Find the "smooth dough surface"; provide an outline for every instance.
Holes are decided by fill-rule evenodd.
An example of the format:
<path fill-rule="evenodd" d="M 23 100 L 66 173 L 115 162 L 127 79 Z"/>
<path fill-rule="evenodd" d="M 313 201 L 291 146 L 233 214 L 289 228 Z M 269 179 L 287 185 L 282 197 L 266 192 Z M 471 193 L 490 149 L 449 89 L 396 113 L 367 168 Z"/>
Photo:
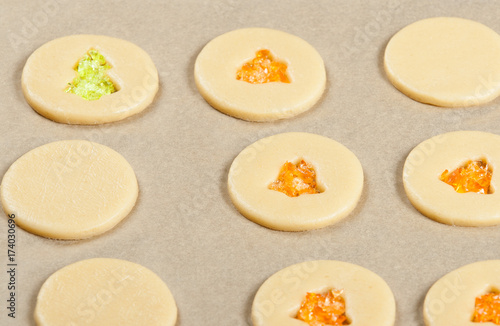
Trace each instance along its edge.
<path fill-rule="evenodd" d="M 7 214 L 15 214 L 17 225 L 32 233 L 46 237 L 60 239 L 82 239 L 100 234 L 112 228 L 130 212 L 135 204 L 138 194 L 138 185 L 133 169 L 121 155 L 106 146 L 84 140 L 67 140 L 50 143 L 31 150 L 14 162 L 3 177 L 0 194 L 4 210 Z"/>
<path fill-rule="evenodd" d="M 60 269 L 49 277 L 42 286 L 38 296 L 34 315 L 37 326 L 61 326 L 80 325 L 109 326 L 113 325 L 128 326 L 144 325 L 153 326 L 174 326 L 177 318 L 177 309 L 173 296 L 164 282 L 152 271 L 140 265 L 119 259 L 95 258 L 77 262 Z"/>
<path fill-rule="evenodd" d="M 439 222 L 452 225 L 467 226 L 488 226 L 500 223 L 500 192 L 496 191 L 490 194 L 464 193 L 457 193 L 453 187 L 438 179 L 445 170 L 452 171 L 461 166 L 470 160 L 486 159 L 492 170 L 490 189 L 495 190 L 500 183 L 500 136 L 490 133 L 475 131 L 457 131 L 439 135 L 422 142 L 411 151 L 406 160 L 403 172 L 403 182 L 406 193 L 413 206 L 426 216 Z"/>
<path fill-rule="evenodd" d="M 361 195 L 363 186 L 363 172 L 360 162 L 354 154 L 340 143 L 326 137 L 308 133 L 293 132 L 279 134 L 259 140 L 246 148 L 236 157 L 230 168 L 228 178 L 228 188 L 230 196 L 235 206 L 245 217 L 268 228 L 285 231 L 300 231 L 320 228 L 335 223 L 349 214 L 355 207 Z M 304 194 L 298 197 L 290 197 L 278 191 L 268 189 L 269 184 L 277 179 L 282 166 L 287 161 L 294 163 L 302 158 L 313 166 L 316 172 L 316 180 L 319 188 L 322 192 L 317 194 Z"/>
<path fill-rule="evenodd" d="M 73 35 L 52 40 L 39 48 L 28 58 L 22 73 L 22 87 L 26 100 L 35 111 L 47 118 L 57 122 L 71 124 L 99 124 L 121 120 L 144 110 L 153 100 L 159 87 L 158 75 L 155 65 L 147 53 L 131 42 L 111 37 L 95 35 Z M 97 49 L 111 66 L 106 72 L 117 88 L 117 92 L 103 96 L 99 100 L 89 101 L 75 94 L 65 92 L 66 87 L 77 76 L 74 68 L 78 62 L 90 49 Z"/>
<path fill-rule="evenodd" d="M 293 265 L 279 271 L 266 280 L 255 295 L 252 310 L 252 320 L 254 326 L 306 326 L 306 323 L 295 318 L 302 302 L 307 292 L 322 293 L 332 289 L 342 290 L 346 306 L 346 314 L 351 326 L 393 326 L 395 321 L 395 300 L 391 290 L 384 280 L 376 274 L 360 266 L 344 262 L 323 260 L 305 262 Z"/>
<path fill-rule="evenodd" d="M 194 72 L 196 84 L 200 92 L 207 102 L 219 111 L 234 117 L 251 121 L 269 121 L 291 117 L 310 109 L 320 98 L 325 88 L 326 76 L 323 60 L 319 54 L 310 44 L 296 36 L 280 31 L 263 28 L 248 28 L 232 31 L 215 38 L 206 45 L 197 57 Z M 252 84 L 236 79 L 237 70 L 241 68 L 243 64 L 254 58 L 257 51 L 263 49 L 270 50 L 275 60 L 287 63 L 287 74 L 291 79 L 291 83 L 272 82 L 263 84 Z"/>
<path fill-rule="evenodd" d="M 423 309 L 425 322 L 427 326 L 464 326 L 495 325 L 492 323 L 478 323 L 472 322 L 472 319 L 475 307 L 475 298 L 493 291 L 496 292 L 500 289 L 500 260 L 492 260 L 488 261 L 481 261 L 464 266 L 451 272 L 440 279 L 431 287 L 426 296 Z"/>
<path fill-rule="evenodd" d="M 438 106 L 449 107 L 459 107 L 477 105 L 491 101 L 500 94 L 500 36 L 494 31 L 480 23 L 465 19 L 450 17 L 438 17 L 421 20 L 407 26 L 393 36 L 386 47 L 384 60 L 385 70 L 389 79 L 396 88 L 414 100 Z"/>

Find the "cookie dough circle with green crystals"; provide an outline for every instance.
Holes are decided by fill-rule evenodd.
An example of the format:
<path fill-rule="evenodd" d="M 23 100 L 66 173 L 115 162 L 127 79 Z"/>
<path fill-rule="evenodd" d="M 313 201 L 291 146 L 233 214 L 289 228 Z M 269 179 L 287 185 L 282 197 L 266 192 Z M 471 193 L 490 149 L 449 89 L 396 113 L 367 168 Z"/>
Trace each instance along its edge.
<path fill-rule="evenodd" d="M 500 224 L 500 192 L 497 188 L 500 184 L 500 136 L 495 134 L 477 131 L 456 131 L 439 135 L 423 141 L 412 150 L 405 161 L 403 172 L 403 183 L 408 198 L 415 208 L 424 215 L 436 221 L 450 225 L 467 226 L 488 226 Z M 456 192 L 454 187 L 441 180 L 440 176 L 445 170 L 452 171 L 470 161 L 485 160 L 492 169 L 492 176 L 490 186 L 490 193 L 486 194 L 472 192 L 460 193 Z"/>
<path fill-rule="evenodd" d="M 425 298 L 423 309 L 424 318 L 426 326 L 449 326 L 451 325 L 460 326 L 495 325 L 489 322 L 483 323 L 472 321 L 475 308 L 475 299 L 480 296 L 493 292 L 497 292 L 500 287 L 500 260 L 490 260 L 488 261 L 480 261 L 463 266 L 447 274 L 437 281 L 429 290 Z"/>
<path fill-rule="evenodd" d="M 158 90 L 159 84 L 158 74 L 154 63 L 146 52 L 131 42 L 112 37 L 96 35 L 72 35 L 53 40 L 41 46 L 28 59 L 22 72 L 22 87 L 25 98 L 31 107 L 42 116 L 57 122 L 71 124 L 101 124 L 121 120 L 142 111 L 151 104 Z"/>
<path fill-rule="evenodd" d="M 4 211 L 8 214 L 14 214 L 17 225 L 31 233 L 50 238 L 61 239 L 83 239 L 101 234 L 111 229 L 129 214 L 135 204 L 138 194 L 138 185 L 133 169 L 121 155 L 108 147 L 92 142 L 80 140 L 67 140 L 50 143 L 31 150 L 13 163 L 4 176 L 0 188 L 0 196 Z"/>
<path fill-rule="evenodd" d="M 219 36 L 212 40 L 202 49 L 195 62 L 194 74 L 197 87 L 201 94 L 209 104 L 219 111 L 234 117 L 251 121 L 269 121 L 292 117 L 309 109 L 317 102 L 323 93 L 326 81 L 326 75 L 323 61 L 320 55 L 309 43 L 298 37 L 281 31 L 263 28 L 247 28 L 232 31 Z M 269 82 L 261 84 L 254 84 L 237 79 L 237 71 L 246 63 L 255 58 L 256 52 L 262 50 L 269 50 L 274 59 L 287 65 L 287 74 L 291 83 L 277 82 Z"/>
<path fill-rule="evenodd" d="M 329 138 L 315 134 L 296 132 L 275 135 L 261 139 L 244 149 L 234 160 L 230 168 L 228 176 L 228 190 L 233 203 L 242 215 L 254 222 L 272 229 L 286 231 L 300 231 L 320 228 L 336 223 L 352 212 L 358 203 L 363 187 L 363 172 L 361 164 L 355 155 L 343 145 Z M 310 194 L 303 194 L 297 197 L 290 197 L 282 192 L 269 189 L 269 185 L 276 180 L 283 165 L 287 162 L 296 163 L 303 159 L 315 169 L 318 193 Z"/>
<path fill-rule="evenodd" d="M 138 264 L 123 260 L 106 258 L 95 258 L 77 262 L 60 269 L 49 277 L 41 287 L 37 299 L 34 316 L 37 326 L 57 326 L 80 325 L 107 326 L 113 325 L 128 326 L 146 325 L 151 326 L 174 326 L 177 318 L 177 309 L 173 296 L 165 283 L 152 271 Z"/>
<path fill-rule="evenodd" d="M 396 88 L 411 98 L 417 101 L 443 107 L 458 107 L 478 105 L 491 101 L 500 94 L 500 35 L 496 32 L 482 24 L 466 19 L 451 17 L 436 17 L 418 21 L 407 26 L 393 36 L 386 47 L 384 58 L 385 70 L 389 79 Z"/>
<path fill-rule="evenodd" d="M 334 289 L 343 291 L 342 295 L 345 301 L 346 314 L 351 326 L 375 325 L 380 326 L 394 326 L 396 309 L 393 293 L 385 281 L 379 276 L 373 272 L 360 266 L 340 261 L 320 260 L 299 263 L 280 270 L 265 281 L 256 293 L 253 303 L 251 315 L 254 326 L 306 326 L 306 322 L 296 319 L 297 313 L 307 292 L 316 293 L 322 293 Z"/>

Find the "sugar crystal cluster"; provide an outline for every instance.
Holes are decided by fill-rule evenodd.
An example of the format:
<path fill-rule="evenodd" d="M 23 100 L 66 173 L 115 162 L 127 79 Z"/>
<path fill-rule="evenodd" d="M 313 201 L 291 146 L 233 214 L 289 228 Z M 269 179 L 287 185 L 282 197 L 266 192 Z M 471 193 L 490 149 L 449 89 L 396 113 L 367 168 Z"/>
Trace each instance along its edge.
<path fill-rule="evenodd" d="M 114 84 L 106 74 L 106 71 L 111 68 L 103 56 L 96 50 L 91 49 L 86 53 L 84 57 L 80 59 L 76 68 L 77 76 L 69 85 L 66 90 L 67 92 L 76 94 L 87 100 L 99 100 L 103 95 L 107 95 L 115 92 L 116 90 Z"/>
<path fill-rule="evenodd" d="M 342 290 L 338 290 L 332 289 L 325 294 L 307 293 L 302 303 L 296 318 L 305 322 L 310 326 L 328 326 L 347 325 L 349 324 L 345 313 L 345 302 L 342 296 Z"/>
<path fill-rule="evenodd" d="M 316 173 L 312 165 L 303 160 L 301 160 L 297 165 L 287 161 L 282 167 L 279 174 L 278 179 L 269 185 L 269 189 L 279 191 L 290 197 L 297 197 L 303 194 L 314 194 L 319 193 L 316 181 Z"/>
<path fill-rule="evenodd" d="M 236 79 L 248 82 L 254 84 L 261 84 L 271 82 L 276 82 L 291 83 L 286 73 L 287 65 L 283 63 L 274 60 L 269 50 L 261 50 L 256 52 L 256 57 L 242 66 L 237 72 Z"/>

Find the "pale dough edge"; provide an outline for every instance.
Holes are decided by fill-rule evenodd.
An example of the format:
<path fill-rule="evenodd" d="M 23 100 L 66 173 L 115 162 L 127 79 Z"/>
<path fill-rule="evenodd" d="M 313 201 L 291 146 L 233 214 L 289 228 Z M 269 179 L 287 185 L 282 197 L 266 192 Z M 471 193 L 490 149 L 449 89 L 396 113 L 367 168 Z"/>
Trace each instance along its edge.
<path fill-rule="evenodd" d="M 500 260 L 487 260 L 485 261 L 479 261 L 462 266 L 446 274 L 436 281 L 429 289 L 426 295 L 422 309 L 425 323 L 426 326 L 447 326 L 451 325 L 464 326 L 476 326 L 481 324 L 470 321 L 474 308 L 474 300 L 476 296 L 481 295 L 492 288 L 498 290 L 500 287 L 500 279 L 499 275 L 500 267 Z M 437 307 L 437 311 L 432 311 Z"/>
<path fill-rule="evenodd" d="M 92 146 L 96 146 L 102 150 L 111 152 L 124 166 L 129 179 L 133 180 L 132 187 L 128 189 L 126 198 L 124 197 L 123 201 L 124 205 L 120 207 L 121 209 L 108 219 L 101 223 L 85 230 L 55 230 L 45 225 L 32 225 L 28 220 L 19 215 L 18 210 L 14 207 L 9 199 L 11 193 L 6 193 L 6 183 L 14 177 L 11 173 L 19 168 L 20 163 L 22 168 L 28 163 L 27 158 L 37 154 L 40 150 L 44 151 L 48 148 L 56 149 L 61 145 L 75 144 L 88 141 L 74 140 L 63 140 L 54 142 L 39 146 L 27 152 L 13 162 L 3 177 L 0 186 L 0 199 L 4 210 L 7 215 L 16 214 L 16 225 L 28 232 L 40 236 L 52 239 L 71 240 L 78 240 L 85 239 L 100 235 L 112 229 L 129 215 L 135 206 L 139 192 L 138 182 L 135 173 L 129 163 L 121 154 L 106 146 L 98 143 L 89 142 Z"/>
<path fill-rule="evenodd" d="M 405 95 L 414 100 L 426 104 L 447 108 L 478 106 L 490 102 L 500 95 L 500 84 L 497 83 L 495 92 L 491 92 L 491 88 L 489 84 L 485 85 L 478 84 L 478 86 L 486 86 L 489 91 L 487 94 L 478 94 L 477 90 L 473 96 L 468 96 L 460 98 L 443 98 L 430 94 L 424 93 L 408 84 L 397 75 L 389 65 L 388 53 L 393 45 L 395 37 L 401 32 L 408 28 L 421 24 L 439 20 L 443 21 L 447 20 L 449 21 L 453 20 L 459 23 L 470 24 L 475 29 L 479 28 L 483 31 L 496 35 L 500 41 L 500 36 L 492 29 L 478 22 L 467 19 L 456 17 L 433 17 L 416 21 L 404 27 L 394 34 L 389 41 L 385 49 L 384 56 L 384 69 L 389 80 L 393 86 Z"/>
<path fill-rule="evenodd" d="M 394 326 L 396 314 L 396 305 L 393 293 L 386 282 L 377 274 L 361 266 L 340 261 L 328 260 L 318 260 L 299 263 L 283 268 L 266 279 L 257 292 L 253 302 L 251 315 L 254 326 L 280 326 L 285 323 L 296 326 L 304 325 L 303 322 L 291 317 L 290 312 L 299 307 L 305 293 L 309 291 L 320 291 L 341 286 L 345 290 L 346 310 L 347 316 L 351 318 L 351 326 L 364 326 L 368 320 L 377 320 L 377 326 Z M 267 316 L 259 309 L 269 303 L 273 304 L 273 312 Z M 367 298 L 364 290 L 367 286 L 372 289 L 368 293 L 372 298 Z M 372 301 L 376 306 L 369 305 Z"/>
<path fill-rule="evenodd" d="M 322 87 L 317 89 L 317 92 L 313 93 L 306 101 L 292 108 L 278 112 L 256 113 L 249 111 L 243 111 L 225 102 L 214 96 L 210 92 L 199 76 L 195 72 L 195 82 L 200 93 L 208 104 L 219 111 L 227 115 L 243 120 L 255 122 L 269 122 L 278 120 L 291 118 L 307 111 L 313 107 L 322 97 L 326 86 L 326 74 L 323 82 L 322 83 Z"/>
<path fill-rule="evenodd" d="M 356 207 L 363 192 L 364 178 L 362 166 L 355 154 L 343 145 L 327 137 L 309 133 L 296 132 L 278 134 L 260 139 L 242 150 L 234 160 L 229 171 L 227 184 L 229 194 L 234 205 L 241 214 L 248 219 L 262 226 L 279 231 L 303 231 L 321 228 L 338 222 L 350 214 Z M 258 154 L 250 162 L 246 158 L 247 152 L 252 152 L 254 148 L 259 148 L 268 144 L 283 148 L 291 147 L 296 148 L 297 141 L 301 143 L 298 147 L 309 147 L 314 154 L 309 153 L 318 166 L 316 166 L 317 171 L 323 170 L 329 174 L 335 175 L 336 165 L 331 167 L 329 159 L 333 154 L 339 162 L 337 164 L 348 166 L 352 179 L 342 181 L 349 181 L 350 185 L 346 188 L 339 187 L 339 190 L 328 190 L 324 194 L 304 195 L 294 198 L 290 198 L 283 194 L 269 191 L 263 201 L 256 205 L 252 194 L 262 190 L 268 191 L 259 187 L 260 181 L 250 180 L 258 183 L 247 185 L 253 190 L 249 193 L 240 193 L 242 180 L 237 176 L 252 174 L 256 171 L 241 171 L 242 166 L 246 169 L 252 168 L 254 164 L 258 166 L 262 156 L 271 155 L 270 160 L 278 159 L 281 164 L 294 155 L 286 149 L 280 154 L 273 150 L 273 146 L 258 150 Z M 315 211 L 306 213 L 308 218 L 293 218 L 285 211 L 277 213 L 271 213 L 270 206 L 286 207 L 290 205 L 293 200 L 298 205 L 310 207 Z M 331 202 L 339 191 L 344 191 L 342 203 L 335 201 Z M 328 174 L 327 182 L 334 184 L 341 182 Z M 314 146 L 305 146 L 309 142 L 315 142 Z M 330 147 L 326 151 L 319 151 L 326 146 Z M 306 155 L 303 151 L 301 155 Z M 277 206 L 275 201 L 279 201 Z"/>
<path fill-rule="evenodd" d="M 206 44 L 199 54 L 196 60 L 194 70 L 194 77 L 197 88 L 204 99 L 214 108 L 223 113 L 243 120 L 259 122 L 265 122 L 289 118 L 293 117 L 310 109 L 319 101 L 323 94 L 326 86 L 326 73 L 323 60 L 317 51 L 308 43 L 304 40 L 294 35 L 282 31 L 265 28 L 245 28 L 228 32 L 218 36 Z M 319 80 L 314 81 L 315 85 L 314 89 L 301 97 L 300 101 L 281 107 L 279 111 L 274 107 L 266 109 L 259 108 L 258 112 L 240 103 L 243 93 L 228 101 L 222 96 L 215 94 L 210 82 L 206 80 L 204 69 L 200 68 L 202 65 L 206 65 L 207 50 L 213 47 L 212 43 L 227 39 L 231 41 L 236 34 L 248 33 L 252 39 L 256 36 L 251 34 L 263 34 L 270 33 L 272 38 L 276 38 L 278 34 L 292 43 L 296 43 L 297 47 L 304 47 L 304 51 L 312 53 L 313 66 L 321 71 L 314 72 L 319 75 Z M 268 89 L 260 94 L 263 97 L 273 96 L 273 92 L 282 97 L 286 94 L 287 90 L 279 89 L 274 89 L 272 91 Z M 301 91 L 295 88 L 288 91 L 293 92 Z M 235 79 L 230 82 L 244 83 Z M 264 85 L 270 86 L 277 83 L 269 83 Z M 263 85 L 247 85 L 249 86 L 261 86 Z M 241 92 L 238 86 L 237 91 Z M 265 34 L 263 37 L 265 41 Z"/>
<path fill-rule="evenodd" d="M 493 206 L 487 206 L 489 211 L 479 214 L 470 207 L 463 207 L 466 202 L 476 203 L 481 200 L 481 206 L 490 205 L 494 198 L 500 196 L 498 192 L 491 194 L 483 195 L 471 201 L 471 193 L 465 194 L 458 194 L 448 185 L 439 180 L 437 176 L 425 174 L 425 177 L 434 178 L 421 184 L 420 180 L 412 181 L 417 177 L 413 175 L 430 169 L 428 160 L 437 161 L 443 170 L 453 168 L 454 160 L 451 154 L 464 159 L 473 159 L 472 156 L 483 155 L 489 156 L 490 162 L 494 167 L 492 185 L 498 182 L 498 168 L 500 168 L 500 152 L 497 148 L 500 143 L 500 136 L 490 133 L 478 131 L 454 131 L 435 136 L 423 141 L 412 149 L 405 161 L 402 178 L 405 192 L 412 205 L 425 216 L 431 219 L 444 224 L 469 227 L 474 226 L 492 226 L 500 223 L 500 216 L 487 214 L 494 212 Z M 430 192 L 436 193 L 436 197 L 428 198 Z M 448 211 L 443 211 L 443 205 L 450 207 Z M 433 203 L 437 199 L 442 202 L 438 205 Z M 423 185 L 427 186 L 424 194 L 422 189 Z M 481 141 L 478 146 L 472 141 Z M 448 155 L 451 157 L 440 158 L 444 155 Z M 418 158 L 422 160 L 422 155 L 424 159 L 420 164 Z M 476 218 L 469 218 L 475 214 Z M 414 159 L 418 164 L 412 163 Z M 459 149 L 459 153 L 454 151 Z M 470 143 L 466 142 L 471 139 Z"/>
<path fill-rule="evenodd" d="M 59 274 L 69 272 L 73 269 L 81 266 L 86 267 L 90 264 L 97 264 L 101 263 L 105 265 L 117 265 L 119 264 L 130 269 L 134 269 L 138 272 L 140 271 L 141 275 L 146 275 L 155 282 L 159 282 L 163 285 L 165 298 L 168 303 L 168 310 L 165 312 L 171 317 L 164 326 L 174 326 L 176 323 L 178 315 L 178 309 L 174 298 L 170 290 L 163 280 L 155 273 L 142 265 L 121 259 L 111 258 L 92 258 L 84 260 L 78 261 L 58 270 L 49 276 L 42 285 L 37 295 L 36 305 L 33 314 L 34 318 L 38 326 L 44 326 L 44 319 L 40 310 L 39 302 L 45 294 L 44 290 L 46 286 L 51 286 L 51 283 L 57 282 L 57 278 Z M 50 326 L 48 323 L 46 326 Z"/>
<path fill-rule="evenodd" d="M 314 221 L 308 221 L 301 224 L 294 224 L 286 223 L 286 221 L 274 221 L 267 216 L 248 207 L 250 205 L 238 197 L 236 192 L 231 189 L 234 188 L 232 180 L 228 180 L 229 195 L 230 195 L 232 202 L 238 211 L 245 217 L 251 221 L 267 228 L 278 231 L 293 232 L 299 232 L 313 230 L 323 228 L 340 222 L 354 211 L 358 204 L 362 194 L 362 186 L 359 190 L 352 198 L 352 200 L 339 211 L 334 212 L 320 220 Z"/>
<path fill-rule="evenodd" d="M 132 42 L 108 36 L 98 35 L 77 34 L 58 38 L 45 43 L 33 52 L 27 60 L 22 72 L 21 83 L 24 96 L 29 105 L 39 114 L 55 122 L 69 124 L 93 125 L 119 121 L 141 112 L 153 102 L 159 89 L 159 79 L 157 70 L 149 54 Z M 31 87 L 30 83 L 36 81 L 36 77 L 32 78 L 31 75 L 43 73 L 45 69 L 33 69 L 39 66 L 33 67 L 33 61 L 37 61 L 38 57 L 42 56 L 58 47 L 65 39 L 69 42 L 81 42 L 92 45 L 98 45 L 105 48 L 107 43 L 112 50 L 119 45 L 130 49 L 135 57 L 140 56 L 141 60 L 137 63 L 145 67 L 144 75 L 131 78 L 130 72 L 127 72 L 124 80 L 118 76 L 119 81 L 126 84 L 127 90 L 121 89 L 117 92 L 103 97 L 95 101 L 87 101 L 74 94 L 64 94 L 55 93 L 56 101 L 63 101 L 70 110 L 61 110 L 61 107 L 53 107 L 54 96 L 46 100 L 44 93 L 38 94 L 35 87 Z M 139 88 L 146 95 L 139 99 L 134 93 Z M 88 112 L 88 106 L 98 108 L 93 112 Z M 147 79 L 151 79 L 153 84 L 145 85 Z M 60 89 L 62 85 L 56 85 L 53 89 Z M 106 58 L 110 61 L 124 61 L 120 59 L 114 60 Z M 122 56 L 122 53 L 114 53 L 115 56 Z M 121 70 L 120 65 L 112 67 Z M 109 111 L 110 106 L 114 111 Z M 64 95 L 75 95 L 64 97 Z M 74 59 L 78 61 L 79 57 Z M 81 108 L 76 110 L 73 108 Z"/>

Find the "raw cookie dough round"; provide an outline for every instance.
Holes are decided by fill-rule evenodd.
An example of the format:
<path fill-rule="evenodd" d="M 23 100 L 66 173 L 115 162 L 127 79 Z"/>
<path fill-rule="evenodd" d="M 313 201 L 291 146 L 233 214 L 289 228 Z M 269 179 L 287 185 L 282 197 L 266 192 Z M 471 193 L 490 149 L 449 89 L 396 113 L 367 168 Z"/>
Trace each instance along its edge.
<path fill-rule="evenodd" d="M 266 280 L 255 295 L 251 313 L 254 326 L 306 326 L 306 323 L 295 318 L 302 302 L 307 292 L 320 293 L 333 289 L 342 290 L 346 306 L 346 314 L 351 326 L 362 326 L 366 325 L 381 326 L 393 326 L 395 321 L 395 301 L 391 290 L 384 280 L 376 274 L 358 265 L 337 261 L 320 260 L 305 262 L 293 265 L 279 271 Z"/>
<path fill-rule="evenodd" d="M 228 178 L 228 187 L 230 196 L 236 208 L 246 217 L 254 222 L 275 230 L 292 231 L 300 231 L 320 228 L 335 223 L 349 214 L 355 207 L 361 195 L 363 186 L 363 172 L 360 162 L 354 154 L 338 142 L 322 136 L 306 133 L 294 132 L 279 134 L 259 140 L 246 148 L 235 158 L 230 168 Z M 277 179 L 281 168 L 286 161 L 296 163 L 301 158 L 312 165 L 315 171 L 318 189 L 323 192 L 315 194 L 304 194 L 297 197 L 290 197 L 281 192 L 268 189 L 269 184 Z"/>
<path fill-rule="evenodd" d="M 0 195 L 4 210 L 8 214 L 14 214 L 17 225 L 30 232 L 45 237 L 60 239 L 83 239 L 103 233 L 116 225 L 132 210 L 138 195 L 138 185 L 133 169 L 121 155 L 106 146 L 84 140 L 67 140 L 50 143 L 31 150 L 13 163 L 4 176 L 0 189 Z"/>
<path fill-rule="evenodd" d="M 426 216 L 439 222 L 452 225 L 467 226 L 488 226 L 500 223 L 500 192 L 495 192 L 488 194 L 480 194 L 472 192 L 464 193 L 457 193 L 452 186 L 440 180 L 440 176 L 445 170 L 452 171 L 471 160 L 485 159 L 492 170 L 492 177 L 490 187 L 493 191 L 500 182 L 500 150 L 500 136 L 490 133 L 475 131 L 456 131 L 435 136 L 421 143 L 412 150 L 406 160 L 403 172 L 403 182 L 406 193 L 413 206 Z"/>
<path fill-rule="evenodd" d="M 491 260 L 489 261 L 481 261 L 464 266 L 449 273 L 441 278 L 431 287 L 426 296 L 423 309 L 425 324 L 428 326 L 466 326 L 493 325 L 493 323 L 482 323 L 472 322 L 472 319 L 475 307 L 475 298 L 493 291 L 500 289 L 500 260 Z"/>
<path fill-rule="evenodd" d="M 119 259 L 95 258 L 77 262 L 60 269 L 49 277 L 42 286 L 38 296 L 34 315 L 37 326 L 57 326 L 80 325 L 107 326 L 113 325 L 130 326 L 144 325 L 153 326 L 174 326 L 177 318 L 177 309 L 173 296 L 164 282 L 152 271 L 140 265 Z"/>
<path fill-rule="evenodd" d="M 325 88 L 326 76 L 323 60 L 319 54 L 310 44 L 296 36 L 280 31 L 263 28 L 248 28 L 232 31 L 215 38 L 206 45 L 197 57 L 194 72 L 196 84 L 200 92 L 207 102 L 219 111 L 237 118 L 252 121 L 269 121 L 291 117 L 310 109 L 320 98 Z M 241 68 L 243 64 L 255 58 L 256 52 L 265 49 L 270 50 L 275 60 L 287 63 L 287 72 L 292 83 L 272 82 L 261 84 L 253 84 L 236 79 L 237 70 Z"/>
<path fill-rule="evenodd" d="M 451 107 L 457 107 L 483 104 L 496 98 L 500 93 L 500 36 L 496 32 L 481 24 L 467 19 L 448 17 L 437 17 L 418 21 L 405 27 L 393 36 L 386 47 L 384 59 L 385 70 L 389 79 L 396 88 L 414 100 L 438 106 Z"/>
<path fill-rule="evenodd" d="M 43 116 L 57 122 L 71 124 L 99 124 L 121 120 L 144 110 L 153 100 L 158 89 L 158 75 L 155 65 L 147 53 L 131 42 L 111 37 L 95 35 L 73 35 L 52 40 L 39 48 L 28 58 L 22 73 L 22 87 L 26 100 L 33 109 Z M 77 63 L 91 48 L 100 52 L 111 66 L 106 72 L 117 88 L 116 92 L 103 96 L 97 100 L 89 101 L 75 94 L 65 92 L 65 87 L 77 77 L 74 68 Z"/>

